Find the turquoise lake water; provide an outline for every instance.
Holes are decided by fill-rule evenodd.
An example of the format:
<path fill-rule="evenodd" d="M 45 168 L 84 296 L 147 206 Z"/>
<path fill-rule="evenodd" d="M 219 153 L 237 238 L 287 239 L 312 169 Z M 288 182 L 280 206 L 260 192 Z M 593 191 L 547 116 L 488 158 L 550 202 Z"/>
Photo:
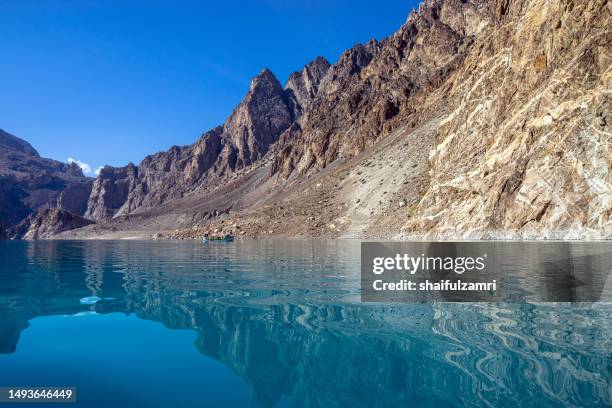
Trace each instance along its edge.
<path fill-rule="evenodd" d="M 612 405 L 612 304 L 443 303 L 411 304 L 360 303 L 359 243 L 347 241 L 244 241 L 204 245 L 197 242 L 0 242 L 0 386 L 76 386 L 78 402 L 64 406 L 106 407 L 111 406 L 150 407 L 191 406 L 426 407 L 603 407 Z"/>

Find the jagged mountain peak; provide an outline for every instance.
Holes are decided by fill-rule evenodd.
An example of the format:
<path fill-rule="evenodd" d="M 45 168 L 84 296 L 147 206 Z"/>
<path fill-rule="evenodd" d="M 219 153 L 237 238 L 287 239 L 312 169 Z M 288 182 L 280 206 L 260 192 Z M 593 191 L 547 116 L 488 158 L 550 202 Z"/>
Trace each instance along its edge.
<path fill-rule="evenodd" d="M 331 64 L 330 63 L 325 57 L 321 56 L 317 56 L 315 59 L 306 65 L 306 68 L 311 69 L 315 67 L 323 67 L 327 66 L 328 68 Z"/>
<path fill-rule="evenodd" d="M 382 43 L 372 38 L 368 43 L 364 44 L 359 43 L 347 50 L 342 54 L 337 62 L 328 67 L 325 75 L 320 84 L 320 92 L 323 94 L 330 94 L 343 89 L 353 76 L 360 74 L 363 69 L 368 66 L 374 57 L 379 53 Z"/>
<path fill-rule="evenodd" d="M 293 72 L 289 77 L 288 84 L 290 83 L 292 79 L 300 77 L 309 74 L 314 76 L 318 72 L 326 71 L 331 65 L 327 59 L 322 56 L 317 56 L 316 58 L 305 65 L 301 70 Z"/>
<path fill-rule="evenodd" d="M 299 117 L 303 113 L 318 94 L 319 86 L 325 76 L 331 65 L 324 57 L 320 56 L 307 64 L 299 71 L 292 73 L 289 78 L 285 87 L 288 103 L 294 118 Z"/>
<path fill-rule="evenodd" d="M 250 89 L 251 93 L 260 91 L 278 93 L 282 92 L 282 86 L 277 78 L 273 72 L 267 68 L 264 68 L 259 74 L 252 79 Z"/>
<path fill-rule="evenodd" d="M 148 156 L 137 166 L 103 169 L 94 184 L 86 215 L 94 220 L 105 219 L 128 214 L 145 207 L 152 207 L 183 196 L 210 185 L 222 178 L 250 165 L 264 156 L 283 131 L 291 125 L 293 119 L 282 86 L 272 71 L 266 68 L 253 78 L 249 91 L 224 124 L 207 132 L 192 145 L 180 147 L 174 146 L 167 151 Z"/>

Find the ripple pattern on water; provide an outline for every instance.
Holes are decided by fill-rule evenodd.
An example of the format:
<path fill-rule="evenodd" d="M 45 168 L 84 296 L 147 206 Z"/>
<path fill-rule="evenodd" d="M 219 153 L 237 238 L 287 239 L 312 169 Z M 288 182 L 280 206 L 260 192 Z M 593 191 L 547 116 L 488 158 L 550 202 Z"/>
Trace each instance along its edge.
<path fill-rule="evenodd" d="M 359 247 L 356 243 L 337 241 L 245 241 L 223 246 L 184 242 L 0 242 L 0 353 L 13 353 L 29 320 L 37 316 L 74 314 L 92 311 L 99 313 L 122 312 L 162 323 L 170 329 L 192 329 L 198 334 L 195 346 L 202 353 L 223 362 L 247 381 L 259 406 L 272 406 L 282 399 L 296 406 L 438 406 L 513 407 L 612 406 L 612 304 L 439 303 L 427 304 L 365 304 L 360 302 Z M 97 298 L 96 302 L 78 302 L 85 298 Z"/>

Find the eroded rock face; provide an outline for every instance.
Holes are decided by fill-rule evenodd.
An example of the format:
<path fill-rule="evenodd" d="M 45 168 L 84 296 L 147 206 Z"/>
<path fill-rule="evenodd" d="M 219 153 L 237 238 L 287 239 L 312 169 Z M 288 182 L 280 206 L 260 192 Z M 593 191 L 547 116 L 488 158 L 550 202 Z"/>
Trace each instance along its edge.
<path fill-rule="evenodd" d="M 138 168 L 130 163 L 127 167 L 115 168 L 107 166 L 102 169 L 93 184 L 92 190 L 88 200 L 87 210 L 85 216 L 91 219 L 103 219 L 110 218 L 123 206 L 127 199 L 131 188 L 136 184 Z"/>
<path fill-rule="evenodd" d="M 66 186 L 61 192 L 57 198 L 56 205 L 59 208 L 70 212 L 76 214 L 84 215 L 87 209 L 87 205 L 92 188 L 93 180 L 90 179 L 80 183 L 73 183 Z"/>
<path fill-rule="evenodd" d="M 289 101 L 291 110 L 294 118 L 298 118 L 307 109 L 318 94 L 319 87 L 322 80 L 330 67 L 330 63 L 323 57 L 319 57 L 305 66 L 301 71 L 293 73 L 289 78 L 285 87 Z"/>
<path fill-rule="evenodd" d="M 271 71 L 265 68 L 252 82 L 250 90 L 246 97 L 234 111 L 223 127 L 223 134 L 224 142 L 221 154 L 220 171 L 234 170 L 251 164 L 265 155 L 270 145 L 276 141 L 281 133 L 291 125 L 292 117 L 286 100 L 286 96 L 281 85 Z"/>
<path fill-rule="evenodd" d="M 612 237 L 612 185 L 610 179 L 612 140 L 609 123 L 611 74 L 611 56 L 610 5 L 606 0 L 575 1 L 504 1 L 496 10 L 495 20 L 481 30 L 463 64 L 445 84 L 444 98 L 450 108 L 435 135 L 435 147 L 430 156 L 430 185 L 411 217 L 406 230 L 421 235 L 476 238 L 480 237 L 569 238 Z"/>
<path fill-rule="evenodd" d="M 39 239 L 50 238 L 64 231 L 76 229 L 92 224 L 93 221 L 83 218 L 68 211 L 57 208 L 42 208 L 35 215 L 31 215 L 22 228 L 27 230 L 22 238 L 28 240 L 35 240 Z"/>
<path fill-rule="evenodd" d="M 373 40 L 364 45 L 360 44 L 345 52 L 338 61 L 329 68 L 320 85 L 317 97 L 295 126 L 281 139 L 283 143 L 272 170 L 287 178 L 294 172 L 303 173 L 320 170 L 340 157 L 352 157 L 405 122 L 418 123 L 419 117 L 415 113 L 421 109 L 413 95 L 437 88 L 461 62 L 473 40 L 475 20 L 486 23 L 491 17 L 487 10 L 483 10 L 479 1 L 428 1 L 392 36 L 380 42 Z M 453 3 L 453 13 L 443 11 L 446 3 Z"/>
<path fill-rule="evenodd" d="M 4 225 L 6 235 L 13 235 L 10 230 L 40 208 L 45 207 L 59 207 L 81 215 L 85 212 L 86 206 L 91 188 L 92 180 L 84 176 L 80 168 L 75 164 L 68 164 L 41 157 L 35 149 L 28 143 L 0 129 L 0 224 Z"/>

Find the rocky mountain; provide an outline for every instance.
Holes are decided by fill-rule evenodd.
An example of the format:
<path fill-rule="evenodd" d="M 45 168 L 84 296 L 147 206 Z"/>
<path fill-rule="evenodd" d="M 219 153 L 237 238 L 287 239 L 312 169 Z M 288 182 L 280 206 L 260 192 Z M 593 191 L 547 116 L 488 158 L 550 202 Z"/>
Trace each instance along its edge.
<path fill-rule="evenodd" d="M 128 214 L 143 207 L 152 207 L 172 199 L 176 199 L 203 188 L 222 177 L 253 164 L 264 157 L 272 144 L 276 142 L 280 134 L 290 126 L 294 119 L 308 102 L 310 93 L 314 92 L 326 63 L 322 59 L 315 62 L 297 75 L 285 91 L 272 72 L 266 69 L 253 79 L 249 92 L 223 125 L 207 132 L 193 145 L 181 147 L 174 146 L 170 150 L 146 157 L 137 167 L 131 164 L 123 168 L 104 168 L 95 182 L 85 215 L 98 220 Z"/>
<path fill-rule="evenodd" d="M 612 144 L 609 119 L 610 104 L 612 27 L 610 16 L 612 4 L 605 0 L 573 1 L 499 1 L 491 9 L 491 20 L 484 20 L 463 63 L 449 78 L 432 101 L 443 100 L 448 106 L 439 127 L 433 134 L 435 148 L 431 152 L 429 162 L 431 167 L 429 186 L 407 219 L 407 230 L 411 232 L 466 237 L 589 238 L 612 237 L 612 186 L 610 177 Z"/>
<path fill-rule="evenodd" d="M 85 212 L 92 183 L 92 179 L 85 177 L 79 167 L 75 164 L 68 164 L 41 157 L 37 151 L 28 143 L 0 129 L 0 230 L 4 231 L 5 237 L 16 235 L 10 230 L 39 209 L 45 207 L 57 207 L 81 216 Z"/>
<path fill-rule="evenodd" d="M 338 62 L 332 66 L 320 87 L 321 91 L 311 109 L 299 123 L 299 129 L 286 140 L 281 154 L 277 155 L 273 171 L 279 170 L 281 177 L 287 177 L 294 171 L 301 173 L 324 168 L 339 158 L 356 156 L 378 139 L 387 135 L 400 124 L 416 120 L 420 103 L 415 96 L 437 87 L 462 60 L 473 38 L 470 28 L 472 22 L 462 17 L 475 15 L 481 2 L 453 2 L 454 11 L 450 18 L 462 19 L 455 25 L 443 18 L 449 13 L 442 14 L 442 6 L 449 2 L 431 2 L 422 6 L 419 12 L 411 15 L 408 21 L 397 33 L 381 42 L 371 41 L 365 45 L 359 44 L 344 53 Z"/>
<path fill-rule="evenodd" d="M 26 231 L 21 238 L 27 240 L 32 240 L 50 238 L 62 232 L 83 227 L 95 223 L 68 211 L 57 208 L 42 208 L 35 213 L 31 215 L 17 227 Z"/>
<path fill-rule="evenodd" d="M 285 87 L 288 96 L 290 109 L 292 113 L 293 120 L 301 116 L 302 113 L 309 108 L 310 104 L 317 96 L 320 84 L 330 67 L 329 62 L 322 57 L 318 57 L 313 61 L 305 66 L 301 71 L 293 73 L 289 78 Z"/>
<path fill-rule="evenodd" d="M 19 138 L 0 129 L 0 145 L 5 153 L 8 151 L 18 152 L 27 156 L 39 156 L 39 154 L 30 144 L 23 140 Z"/>
<path fill-rule="evenodd" d="M 253 81 L 248 93 L 224 124 L 205 133 L 196 143 L 150 156 L 137 166 L 104 169 L 94 183 L 85 216 L 103 222 L 68 236 L 86 237 L 108 231 L 133 235 L 190 238 L 215 231 L 253 236 L 284 235 L 288 236 L 452 238 L 612 238 L 611 134 L 610 130 L 611 4 L 606 0 L 426 0 L 392 36 L 352 47 L 333 64 L 319 57 L 289 77 L 284 88 L 269 70 L 262 71 Z"/>

